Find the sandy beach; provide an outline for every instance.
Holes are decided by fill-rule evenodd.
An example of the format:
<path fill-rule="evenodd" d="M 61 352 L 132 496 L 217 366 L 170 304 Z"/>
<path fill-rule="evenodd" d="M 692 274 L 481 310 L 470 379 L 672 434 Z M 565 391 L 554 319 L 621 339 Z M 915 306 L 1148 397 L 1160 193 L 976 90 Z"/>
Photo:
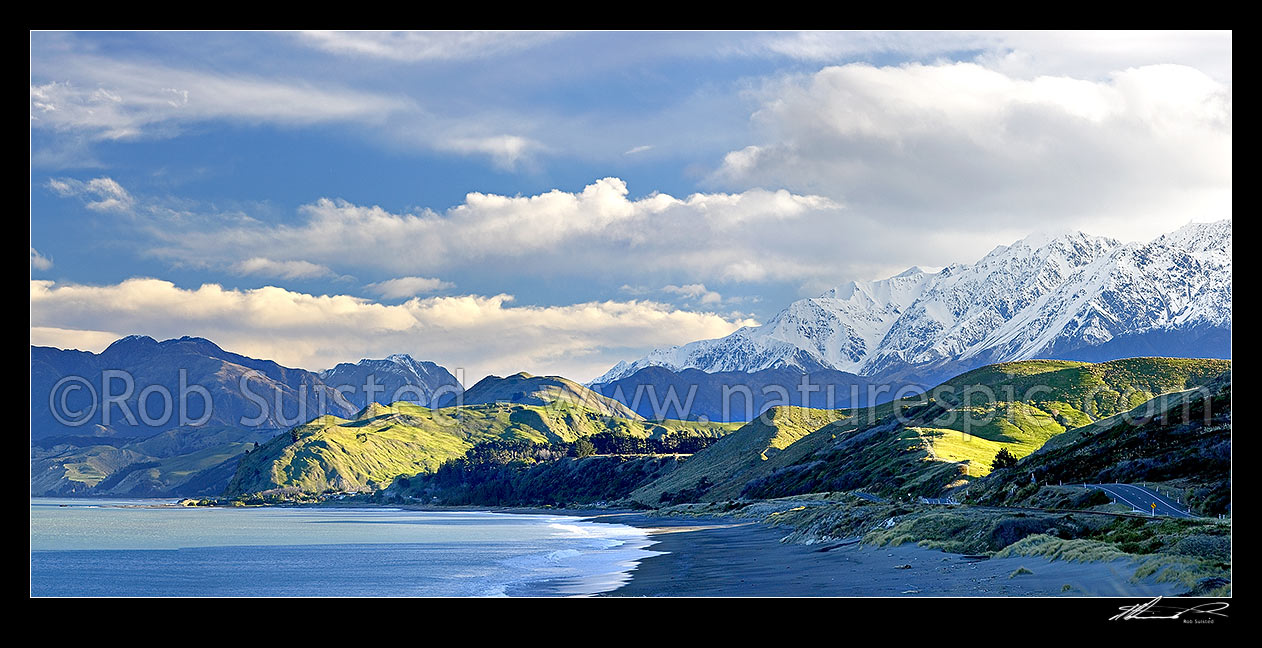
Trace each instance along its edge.
<path fill-rule="evenodd" d="M 625 524 L 647 529 L 656 543 L 649 549 L 666 553 L 643 560 L 632 572 L 630 582 L 606 595 L 659 597 L 716 596 L 720 597 L 785 596 L 887 597 L 892 596 L 946 597 L 975 596 L 1170 596 L 1181 593 L 1181 587 L 1167 583 L 1129 581 L 1133 570 L 1125 560 L 1108 563 L 1076 563 L 1033 557 L 990 559 L 952 554 L 916 546 L 882 547 L 865 546 L 853 541 L 811 546 L 779 542 L 789 530 L 740 520 L 656 517 L 637 513 L 601 513 L 588 518 L 594 521 Z M 1016 573 L 1023 568 L 1030 573 Z"/>

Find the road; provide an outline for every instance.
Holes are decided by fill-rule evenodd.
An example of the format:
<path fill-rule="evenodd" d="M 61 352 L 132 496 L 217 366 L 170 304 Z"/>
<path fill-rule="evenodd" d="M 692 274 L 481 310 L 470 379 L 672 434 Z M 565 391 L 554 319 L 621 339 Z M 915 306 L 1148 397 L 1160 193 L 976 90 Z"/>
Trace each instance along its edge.
<path fill-rule="evenodd" d="M 1145 487 L 1128 484 L 1085 484 L 1087 488 L 1102 490 L 1115 499 L 1120 503 L 1126 504 L 1143 513 L 1154 513 L 1152 504 L 1156 503 L 1155 514 L 1160 516 L 1181 517 L 1194 517 L 1185 507 L 1172 499 Z"/>

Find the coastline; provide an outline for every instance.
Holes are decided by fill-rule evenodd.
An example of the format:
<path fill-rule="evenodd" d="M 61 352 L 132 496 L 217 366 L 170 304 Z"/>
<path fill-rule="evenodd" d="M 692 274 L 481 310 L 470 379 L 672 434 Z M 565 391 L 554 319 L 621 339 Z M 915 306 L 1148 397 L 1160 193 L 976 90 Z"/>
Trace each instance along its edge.
<path fill-rule="evenodd" d="M 588 596 L 622 586 L 636 561 L 655 554 L 645 548 L 653 542 L 644 529 L 627 525 L 597 524 L 580 515 L 541 511 L 519 516 L 486 509 L 417 511 L 391 506 L 273 506 L 192 510 L 159 499 L 31 498 L 31 596 L 419 596 L 423 597 Z"/>
<path fill-rule="evenodd" d="M 1179 585 L 1149 580 L 1131 582 L 1134 567 L 1128 560 L 1078 563 L 1037 557 L 983 558 L 953 554 L 909 544 L 893 547 L 862 545 L 856 539 L 824 545 L 805 545 L 780 542 L 787 530 L 752 521 L 714 518 L 657 517 L 637 512 L 599 512 L 588 520 L 634 526 L 647 530 L 655 543 L 647 548 L 661 554 L 640 560 L 626 584 L 601 596 L 686 597 L 969 597 L 1006 596 L 1031 597 L 1138 597 L 1171 596 L 1183 593 Z M 1030 573 L 1016 573 L 1023 568 Z"/>
<path fill-rule="evenodd" d="M 625 509 L 569 509 L 521 507 L 439 507 L 423 505 L 385 505 L 400 510 L 569 516 L 586 522 L 625 525 L 645 531 L 648 542 L 640 548 L 653 554 L 628 565 L 624 571 L 600 574 L 609 589 L 597 595 L 619 597 L 1131 597 L 1175 596 L 1184 593 L 1180 585 L 1149 580 L 1131 582 L 1135 566 L 1125 559 L 1109 562 L 1070 562 L 1037 557 L 986 558 L 948 553 L 911 544 L 885 547 L 859 544 L 858 539 L 811 545 L 781 542 L 791 528 L 771 526 L 749 518 L 666 516 Z M 562 579 L 524 583 L 505 592 L 511 596 L 571 596 L 591 584 L 591 579 Z M 298 504 L 294 508 L 379 508 L 382 504 Z"/>

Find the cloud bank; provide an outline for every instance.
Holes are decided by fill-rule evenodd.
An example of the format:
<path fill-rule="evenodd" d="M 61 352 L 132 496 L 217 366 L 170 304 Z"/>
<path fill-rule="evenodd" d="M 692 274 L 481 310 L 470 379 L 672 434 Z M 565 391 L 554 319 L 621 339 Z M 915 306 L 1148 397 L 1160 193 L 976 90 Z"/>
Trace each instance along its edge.
<path fill-rule="evenodd" d="M 1231 214 L 1232 105 L 1230 88 L 1193 68 L 1172 64 L 1123 69 L 1098 82 L 1063 76 L 1016 77 L 972 63 L 875 67 L 864 63 L 827 67 L 816 73 L 767 84 L 756 93 L 762 103 L 752 118 L 762 141 L 728 153 L 711 180 L 724 187 L 771 186 L 826 196 L 845 203 L 853 214 L 890 224 L 890 230 L 950 229 L 981 232 L 997 228 L 1014 230 L 1037 225 L 1080 229 L 1130 240 L 1149 238 L 1194 219 L 1220 218 Z"/>
<path fill-rule="evenodd" d="M 450 369 L 463 368 L 469 384 L 490 373 L 505 375 L 525 370 L 537 374 L 557 374 L 581 380 L 592 379 L 635 350 L 727 335 L 741 326 L 757 324 L 752 320 L 730 320 L 716 314 L 680 311 L 652 301 L 608 301 L 544 307 L 514 306 L 510 295 L 414 298 L 394 306 L 345 295 L 310 295 L 272 286 L 249 290 L 229 290 L 212 283 L 188 290 L 163 280 L 137 278 L 110 285 L 91 286 L 32 279 L 30 286 L 32 344 L 100 351 L 108 342 L 128 334 L 146 334 L 159 339 L 186 335 L 205 336 L 228 350 L 293 366 L 315 370 L 366 357 L 381 358 L 391 353 L 406 353 L 440 363 Z"/>
<path fill-rule="evenodd" d="M 841 204 L 824 197 L 754 189 L 738 193 L 700 193 L 681 198 L 659 193 L 632 199 L 625 181 L 605 177 L 576 192 L 553 191 L 533 196 L 507 196 L 471 192 L 463 203 L 441 213 L 430 210 L 397 214 L 376 206 L 364 206 L 337 199 L 320 199 L 299 209 L 303 220 L 295 224 L 274 224 L 238 219 L 225 228 L 183 230 L 177 224 L 152 230 L 162 240 L 151 251 L 158 256 L 213 265 L 239 263 L 236 257 L 300 259 L 344 272 L 346 264 L 399 274 L 455 276 L 456 272 L 505 273 L 519 277 L 676 276 L 689 282 L 787 280 L 835 277 L 846 260 L 837 258 L 836 243 L 819 234 L 845 227 Z"/>

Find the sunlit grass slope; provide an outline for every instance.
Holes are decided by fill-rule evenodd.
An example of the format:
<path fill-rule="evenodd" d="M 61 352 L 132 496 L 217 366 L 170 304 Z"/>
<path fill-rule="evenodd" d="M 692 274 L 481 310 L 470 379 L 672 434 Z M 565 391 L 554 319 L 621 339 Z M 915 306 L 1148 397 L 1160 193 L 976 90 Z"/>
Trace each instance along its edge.
<path fill-rule="evenodd" d="M 391 407 L 372 405 L 350 420 L 326 416 L 278 436 L 244 457 L 226 493 L 231 496 L 289 487 L 307 493 L 373 490 L 386 487 L 396 476 L 432 472 L 444 461 L 461 456 L 476 443 L 493 439 L 513 439 L 555 443 L 566 442 L 604 432 L 642 437 L 659 437 L 671 432 L 715 437 L 736 428 L 734 424 L 703 423 L 684 421 L 649 421 L 613 417 L 563 400 L 546 405 L 495 403 L 435 409 L 400 402 Z"/>
<path fill-rule="evenodd" d="M 973 370 L 918 396 L 859 410 L 813 411 L 786 436 L 779 436 L 781 426 L 755 422 L 701 452 L 675 472 L 635 492 L 635 499 L 650 505 L 664 493 L 692 487 L 701 501 L 715 501 L 740 496 L 762 498 L 821 491 L 865 489 L 890 495 L 939 495 L 943 490 L 989 473 L 995 453 L 1004 448 L 1019 458 L 1028 455 L 1059 434 L 1144 403 L 1155 396 L 1201 384 L 1230 369 L 1230 360 L 1135 358 L 1100 363 L 1036 360 L 998 364 Z M 779 439 L 778 452 L 766 453 L 772 439 Z M 709 481 L 703 494 L 695 487 L 703 476 Z"/>

